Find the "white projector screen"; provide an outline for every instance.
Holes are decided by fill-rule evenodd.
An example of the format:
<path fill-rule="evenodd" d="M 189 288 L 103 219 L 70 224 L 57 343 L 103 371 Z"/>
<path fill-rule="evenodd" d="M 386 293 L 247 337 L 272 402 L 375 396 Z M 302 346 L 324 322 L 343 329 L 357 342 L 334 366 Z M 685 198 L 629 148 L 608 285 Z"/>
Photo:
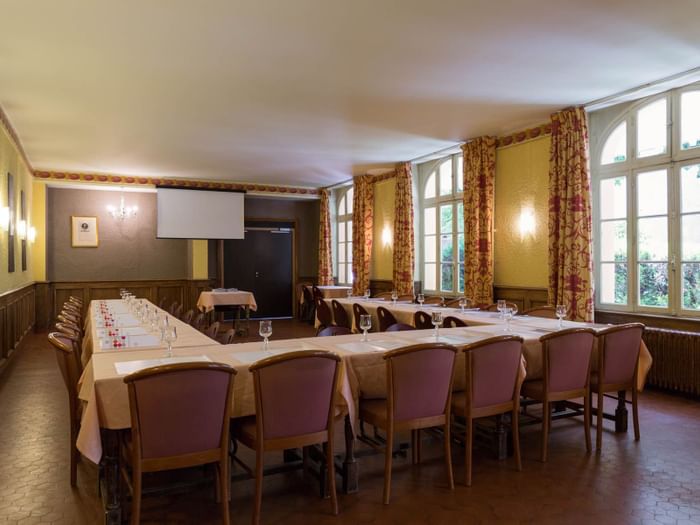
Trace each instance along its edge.
<path fill-rule="evenodd" d="M 179 189 L 158 187 L 157 192 L 157 238 L 210 239 L 244 239 L 244 193 L 236 192 Z"/>

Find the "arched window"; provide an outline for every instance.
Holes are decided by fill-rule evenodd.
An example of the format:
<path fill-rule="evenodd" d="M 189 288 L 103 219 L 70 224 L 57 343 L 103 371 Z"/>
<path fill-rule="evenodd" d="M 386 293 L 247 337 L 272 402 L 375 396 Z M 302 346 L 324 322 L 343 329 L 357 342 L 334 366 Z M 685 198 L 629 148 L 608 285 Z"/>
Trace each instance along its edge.
<path fill-rule="evenodd" d="M 600 134 L 600 139 L 592 145 L 593 175 L 596 263 L 596 300 L 598 308 L 686 315 L 700 315 L 700 90 L 697 85 L 671 91 L 639 101 L 621 112 Z M 591 116 L 591 136 L 597 136 L 596 122 L 607 122 L 609 118 L 597 119 L 594 112 Z M 616 112 L 615 107 L 600 110 L 610 116 Z"/>
<path fill-rule="evenodd" d="M 336 225 L 337 241 L 336 245 L 337 251 L 336 256 L 338 275 L 338 283 L 347 285 L 352 284 L 353 280 L 352 269 L 352 222 L 353 200 L 353 188 L 351 186 L 339 193 L 337 200 L 337 216 Z"/>

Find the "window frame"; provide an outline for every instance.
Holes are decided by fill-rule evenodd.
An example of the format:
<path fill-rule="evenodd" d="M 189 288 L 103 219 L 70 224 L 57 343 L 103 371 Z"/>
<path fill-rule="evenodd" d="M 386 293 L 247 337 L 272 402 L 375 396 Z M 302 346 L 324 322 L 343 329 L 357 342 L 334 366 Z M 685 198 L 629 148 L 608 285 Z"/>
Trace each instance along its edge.
<path fill-rule="evenodd" d="M 352 266 L 352 245 L 353 227 L 348 227 L 348 223 L 353 224 L 353 201 L 347 197 L 353 193 L 353 185 L 349 185 L 345 187 L 340 188 L 336 194 L 335 213 L 335 239 L 333 244 L 334 258 L 336 273 L 336 281 L 338 285 L 345 286 L 352 286 L 353 279 Z M 341 281 L 341 265 L 345 265 L 346 282 Z M 340 215 L 340 205 L 345 198 L 346 213 Z M 345 241 L 340 241 L 340 228 L 345 228 Z M 339 257 L 341 249 L 345 251 L 345 259 L 342 263 Z"/>

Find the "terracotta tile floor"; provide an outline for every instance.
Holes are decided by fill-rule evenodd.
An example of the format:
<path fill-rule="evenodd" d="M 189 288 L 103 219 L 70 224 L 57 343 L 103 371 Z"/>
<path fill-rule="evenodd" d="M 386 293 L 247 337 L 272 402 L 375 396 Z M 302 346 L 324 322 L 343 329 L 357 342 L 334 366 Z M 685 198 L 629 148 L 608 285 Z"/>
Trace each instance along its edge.
<path fill-rule="evenodd" d="M 458 484 L 453 493 L 446 489 L 440 443 L 429 437 L 425 439 L 423 464 L 413 468 L 408 459 L 396 458 L 391 506 L 381 505 L 383 465 L 382 456 L 360 457 L 360 494 L 339 496 L 340 516 L 330 516 L 328 500 L 319 499 L 313 478 L 305 481 L 299 472 L 283 474 L 266 479 L 263 501 L 263 523 L 306 524 L 442 524 L 465 523 L 610 524 L 655 523 L 700 524 L 700 402 L 654 392 L 645 392 L 641 397 L 641 442 L 634 443 L 632 436 L 605 431 L 603 454 L 585 454 L 581 423 L 571 420 L 554 422 L 548 464 L 539 463 L 539 427 L 533 426 L 523 428 L 523 472 L 515 472 L 512 461 L 497 462 L 484 450 L 475 450 L 474 485 L 469 489 L 461 485 L 463 454 L 456 446 L 452 452 Z M 67 401 L 55 359 L 43 335 L 31 335 L 0 380 L 0 523 L 99 523 L 102 516 L 96 490 L 97 467 L 84 460 L 79 466 L 77 489 L 71 490 L 68 480 Z M 210 486 L 182 494 L 144 499 L 143 523 L 219 523 L 219 515 Z M 250 522 L 252 481 L 234 483 L 231 515 L 235 524 Z M 307 326 L 276 321 L 277 334 L 304 335 L 310 331 Z M 270 455 L 270 462 L 279 461 L 279 456 Z"/>

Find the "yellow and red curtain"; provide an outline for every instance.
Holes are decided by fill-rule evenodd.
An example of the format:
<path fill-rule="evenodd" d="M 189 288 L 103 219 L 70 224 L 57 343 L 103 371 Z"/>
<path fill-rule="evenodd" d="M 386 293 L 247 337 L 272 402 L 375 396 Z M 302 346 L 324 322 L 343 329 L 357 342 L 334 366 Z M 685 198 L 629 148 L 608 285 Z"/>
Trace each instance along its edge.
<path fill-rule="evenodd" d="M 494 264 L 493 241 L 493 222 L 495 177 L 496 137 L 484 136 L 475 139 L 463 145 L 463 181 L 465 268 L 465 295 L 477 304 L 493 304 Z"/>
<path fill-rule="evenodd" d="M 353 237 L 352 260 L 353 282 L 353 294 L 362 295 L 369 288 L 370 278 L 370 261 L 372 250 L 373 232 L 374 181 L 372 175 L 354 176 L 353 183 Z"/>
<path fill-rule="evenodd" d="M 412 182 L 411 164 L 407 162 L 398 165 L 396 170 L 395 187 L 394 243 L 393 252 L 393 285 L 399 295 L 413 294 L 414 264 L 414 240 Z"/>
<path fill-rule="evenodd" d="M 552 130 L 550 152 L 549 191 L 549 283 L 548 292 L 550 304 L 561 304 L 567 306 L 568 318 L 574 320 L 593 321 L 593 272 L 592 239 L 591 188 L 589 164 L 589 140 L 586 114 L 583 108 L 571 108 L 551 115 Z"/>
<path fill-rule="evenodd" d="M 319 237 L 318 274 L 318 284 L 322 286 L 333 284 L 332 255 L 331 229 L 329 200 L 330 192 L 326 189 L 320 189 L 320 214 Z"/>

